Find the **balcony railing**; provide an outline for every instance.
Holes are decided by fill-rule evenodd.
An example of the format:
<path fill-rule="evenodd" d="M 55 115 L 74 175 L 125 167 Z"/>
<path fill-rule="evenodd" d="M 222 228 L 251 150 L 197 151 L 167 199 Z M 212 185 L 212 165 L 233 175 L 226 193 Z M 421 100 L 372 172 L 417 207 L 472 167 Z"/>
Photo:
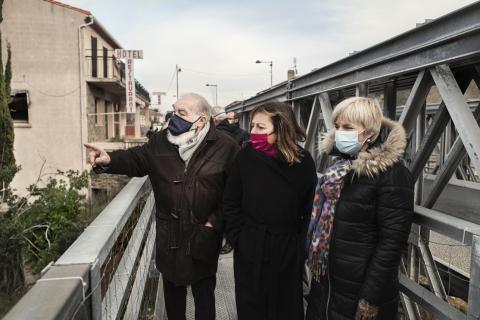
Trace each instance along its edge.
<path fill-rule="evenodd" d="M 110 81 L 120 82 L 125 86 L 125 63 L 117 59 L 113 56 L 96 56 L 86 55 L 85 58 L 85 74 L 87 78 L 91 80 Z M 135 78 L 135 86 L 137 95 L 143 97 L 146 101 L 150 102 L 150 95 L 146 88 L 137 80 Z"/>
<path fill-rule="evenodd" d="M 117 81 L 124 83 L 125 77 L 125 64 L 121 61 L 112 56 L 103 57 L 103 56 L 94 57 L 90 56 L 85 56 L 85 74 L 87 78 L 91 78 L 95 79 Z"/>

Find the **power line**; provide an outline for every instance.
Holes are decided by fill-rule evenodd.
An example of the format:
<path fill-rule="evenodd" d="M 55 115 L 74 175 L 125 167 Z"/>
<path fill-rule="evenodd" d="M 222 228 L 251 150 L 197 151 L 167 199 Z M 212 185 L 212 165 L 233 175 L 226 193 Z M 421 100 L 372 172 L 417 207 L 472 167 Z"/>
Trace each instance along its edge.
<path fill-rule="evenodd" d="M 177 70 L 175 70 L 172 75 L 170 82 L 165 94 L 166 95 L 168 94 L 171 87 L 172 86 L 176 71 Z"/>
<path fill-rule="evenodd" d="M 263 76 L 268 73 L 263 72 L 261 73 L 241 74 L 229 74 L 215 73 L 200 71 L 190 69 L 182 68 L 182 70 L 194 73 L 207 75 L 223 77 L 249 77 L 258 76 L 262 75 Z"/>
<path fill-rule="evenodd" d="M 78 86 L 74 89 L 65 93 L 59 94 L 53 94 L 45 92 L 39 89 L 28 81 L 29 80 L 24 79 L 24 81 L 14 81 L 17 82 L 21 82 L 26 83 L 29 89 L 37 92 L 45 96 L 51 97 L 54 98 L 62 98 L 70 95 L 76 92 L 80 89 L 80 86 Z"/>

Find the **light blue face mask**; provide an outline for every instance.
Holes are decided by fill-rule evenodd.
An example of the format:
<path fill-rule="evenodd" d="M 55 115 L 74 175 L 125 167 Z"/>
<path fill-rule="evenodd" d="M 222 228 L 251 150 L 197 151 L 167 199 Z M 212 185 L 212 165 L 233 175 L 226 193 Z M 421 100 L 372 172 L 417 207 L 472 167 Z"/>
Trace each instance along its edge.
<path fill-rule="evenodd" d="M 361 150 L 363 143 L 358 143 L 358 137 L 363 131 L 360 132 L 356 131 L 345 131 L 335 130 L 335 144 L 338 151 L 344 154 L 347 154 L 352 156 L 357 154 Z"/>

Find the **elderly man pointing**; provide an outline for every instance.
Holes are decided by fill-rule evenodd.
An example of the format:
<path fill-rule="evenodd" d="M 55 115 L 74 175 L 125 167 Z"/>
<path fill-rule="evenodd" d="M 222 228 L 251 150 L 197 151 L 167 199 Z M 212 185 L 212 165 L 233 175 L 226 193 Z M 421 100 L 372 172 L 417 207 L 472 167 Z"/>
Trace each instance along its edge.
<path fill-rule="evenodd" d="M 215 319 L 215 300 L 214 293 L 219 252 L 222 236 L 222 226 L 219 217 L 223 190 L 228 170 L 239 148 L 232 139 L 216 129 L 211 120 L 211 108 L 204 98 L 196 94 L 188 94 L 181 97 L 174 105 L 174 113 L 166 129 L 152 135 L 147 144 L 142 146 L 108 153 L 101 149 L 89 144 L 85 145 L 90 151 L 89 161 L 94 167 L 94 171 L 140 177 L 149 175 L 156 202 L 156 265 L 164 280 L 164 294 L 168 320 L 185 319 L 186 307 L 186 286 L 191 285 L 195 303 L 195 320 Z"/>

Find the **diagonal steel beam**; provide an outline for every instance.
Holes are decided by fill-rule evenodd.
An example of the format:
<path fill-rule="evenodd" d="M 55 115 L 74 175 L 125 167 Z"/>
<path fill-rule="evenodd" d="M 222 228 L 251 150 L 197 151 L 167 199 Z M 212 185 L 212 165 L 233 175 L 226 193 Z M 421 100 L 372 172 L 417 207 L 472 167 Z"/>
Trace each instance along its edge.
<path fill-rule="evenodd" d="M 465 320 L 465 315 L 458 310 L 451 306 L 445 301 L 442 300 L 427 289 L 414 282 L 402 274 L 399 274 L 400 291 L 406 294 L 412 300 L 416 302 L 432 313 L 436 318 L 443 320 Z"/>
<path fill-rule="evenodd" d="M 313 145 L 315 141 L 315 136 L 318 132 L 318 128 L 320 112 L 320 104 L 317 97 L 315 97 L 311 109 L 310 116 L 307 127 L 306 132 L 307 137 L 304 143 L 304 148 L 309 151 L 314 159 L 316 158 L 316 149 Z"/>
<path fill-rule="evenodd" d="M 423 169 L 436 145 L 445 127 L 450 119 L 450 116 L 444 102 L 442 102 L 438 108 L 433 120 L 420 145 L 417 152 L 414 156 L 409 168 L 416 180 Z M 459 81 L 460 88 L 462 93 L 465 92 L 468 87 L 472 77 L 461 77 Z"/>
<path fill-rule="evenodd" d="M 433 257 L 429 248 L 423 239 L 420 236 L 418 240 L 418 245 L 421 257 L 424 263 L 424 267 L 429 281 L 435 295 L 441 298 L 446 301 L 448 297 L 446 292 L 441 278 L 436 265 L 434 261 Z"/>
<path fill-rule="evenodd" d="M 452 120 L 456 127 L 460 137 L 464 144 L 466 150 L 474 166 L 479 173 L 480 171 L 480 129 L 465 99 L 461 90 L 458 85 L 452 72 L 447 65 L 440 65 L 430 70 L 430 71 L 450 115 Z"/>
<path fill-rule="evenodd" d="M 413 158 L 413 160 L 410 166 L 410 171 L 416 180 L 422 171 L 431 154 L 435 147 L 438 140 L 450 118 L 446 107 L 444 103 L 442 102 L 439 107 L 430 126 L 425 135 L 425 136 Z"/>
<path fill-rule="evenodd" d="M 399 120 L 400 124 L 402 124 L 406 131 L 408 133 L 415 128 L 415 122 L 418 114 L 420 110 L 425 103 L 432 84 L 430 73 L 422 69 L 418 74 L 415 82 L 408 98 L 404 109 L 401 115 Z"/>
<path fill-rule="evenodd" d="M 319 102 L 322 112 L 323 122 L 325 127 L 328 131 L 333 129 L 332 116 L 332 108 L 329 95 L 328 93 L 321 93 L 318 97 Z M 317 163 L 317 167 L 318 171 L 323 171 L 326 166 L 327 166 L 328 162 L 328 155 L 324 153 L 319 154 L 319 159 Z"/>
<path fill-rule="evenodd" d="M 411 301 L 409 297 L 406 294 L 402 293 L 400 294 L 401 302 L 405 311 L 405 315 L 407 316 L 407 320 L 421 320 L 421 317 L 418 305 Z M 400 270 L 404 275 L 408 276 L 407 270 L 406 268 L 404 259 L 402 258 L 400 265 Z"/>
<path fill-rule="evenodd" d="M 328 93 L 321 93 L 318 97 L 321 108 L 324 121 L 327 131 L 333 129 L 332 118 L 332 108 L 330 100 L 329 95 Z"/>
<path fill-rule="evenodd" d="M 457 137 L 451 149 L 443 166 L 441 166 L 439 171 L 436 176 L 432 184 L 432 188 L 426 200 L 424 201 L 423 206 L 427 208 L 432 208 L 443 190 L 448 183 L 451 177 L 454 173 L 462 160 L 466 156 L 466 151 L 463 143 L 460 137 Z M 479 105 L 475 111 L 474 116 L 478 123 L 480 119 L 480 107 Z"/>

